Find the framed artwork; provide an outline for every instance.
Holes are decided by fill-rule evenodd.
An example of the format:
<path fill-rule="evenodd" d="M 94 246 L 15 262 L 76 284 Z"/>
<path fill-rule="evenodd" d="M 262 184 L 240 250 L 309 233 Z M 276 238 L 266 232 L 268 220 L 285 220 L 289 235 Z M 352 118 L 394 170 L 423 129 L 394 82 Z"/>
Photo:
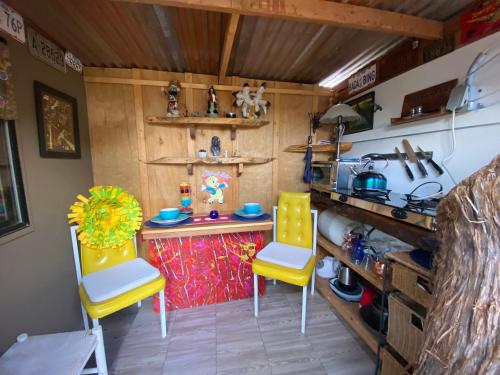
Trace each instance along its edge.
<path fill-rule="evenodd" d="M 347 123 L 344 134 L 346 135 L 360 132 L 373 129 L 374 112 L 375 104 L 375 92 L 373 91 L 355 99 L 346 102 L 344 103 L 348 105 L 361 116 L 360 120 L 353 122 Z"/>
<path fill-rule="evenodd" d="M 78 159 L 81 157 L 77 109 L 77 100 L 70 96 L 43 84 L 40 82 L 34 81 L 36 109 L 40 154 L 44 158 L 67 158 Z"/>

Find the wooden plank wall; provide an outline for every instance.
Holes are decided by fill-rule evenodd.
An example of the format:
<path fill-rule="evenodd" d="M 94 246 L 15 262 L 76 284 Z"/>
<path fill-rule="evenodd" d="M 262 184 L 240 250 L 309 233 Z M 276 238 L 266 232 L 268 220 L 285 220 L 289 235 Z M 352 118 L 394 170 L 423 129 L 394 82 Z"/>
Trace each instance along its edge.
<path fill-rule="evenodd" d="M 179 182 L 186 181 L 190 183 L 193 191 L 193 207 L 197 213 L 205 213 L 212 209 L 223 211 L 232 211 L 240 207 L 243 202 L 258 201 L 268 212 L 276 202 L 279 191 L 303 191 L 308 188 L 302 181 L 304 163 L 302 154 L 287 153 L 283 151 L 288 145 L 305 143 L 309 132 L 308 112 L 328 109 L 330 93 L 311 85 L 267 81 L 268 92 L 264 95 L 272 103 L 266 118 L 271 124 L 255 129 L 238 129 L 236 139 L 231 141 L 229 129 L 202 127 L 197 129 L 195 141 L 190 138 L 188 127 L 164 127 L 148 125 L 145 121 L 146 116 L 164 116 L 167 102 L 161 90 L 170 80 L 177 79 L 183 86 L 180 97 L 180 107 L 182 111 L 205 113 L 206 109 L 207 85 L 217 85 L 218 76 L 131 69 L 85 68 L 85 75 L 94 179 L 95 184 L 113 184 L 121 186 L 139 198 L 146 216 L 156 213 L 160 208 L 177 206 L 179 202 Z M 246 165 L 241 176 L 237 177 L 237 166 L 194 166 L 194 174 L 189 176 L 185 165 L 152 165 L 145 162 L 164 157 L 180 157 L 195 156 L 200 148 L 209 150 L 211 138 L 215 135 L 220 136 L 222 152 L 238 150 L 242 156 L 274 157 L 272 163 L 257 165 Z M 206 203 L 207 193 L 201 191 L 201 176 L 204 170 L 225 172 L 233 176 L 225 193 L 225 202 L 221 207 L 217 204 L 211 206 Z M 232 92 L 247 82 L 252 86 L 259 86 L 261 81 L 230 77 L 230 85 L 216 87 L 220 114 L 234 110 Z M 322 130 L 318 137 L 327 137 L 328 130 Z"/>

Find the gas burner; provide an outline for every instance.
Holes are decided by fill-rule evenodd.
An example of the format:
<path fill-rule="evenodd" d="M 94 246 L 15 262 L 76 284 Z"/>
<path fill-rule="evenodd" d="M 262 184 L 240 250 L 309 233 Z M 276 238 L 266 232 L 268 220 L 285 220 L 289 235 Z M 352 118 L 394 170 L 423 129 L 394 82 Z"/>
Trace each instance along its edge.
<path fill-rule="evenodd" d="M 391 191 L 392 190 L 384 189 L 354 189 L 354 190 L 352 195 L 356 197 L 362 198 L 366 200 L 378 202 L 381 202 L 390 201 L 389 195 Z"/>
<path fill-rule="evenodd" d="M 436 198 L 424 199 L 417 199 L 410 194 L 405 194 L 407 203 L 404 208 L 415 211 L 419 212 L 430 211 L 435 211 L 440 199 Z"/>

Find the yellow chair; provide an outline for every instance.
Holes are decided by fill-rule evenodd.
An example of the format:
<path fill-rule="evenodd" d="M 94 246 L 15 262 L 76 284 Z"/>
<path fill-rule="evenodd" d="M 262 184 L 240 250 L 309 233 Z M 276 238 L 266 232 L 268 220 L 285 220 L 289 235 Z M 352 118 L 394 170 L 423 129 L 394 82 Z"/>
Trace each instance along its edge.
<path fill-rule="evenodd" d="M 157 293 L 159 294 L 161 319 L 161 330 L 162 338 L 166 337 L 166 319 L 164 294 L 165 280 L 159 271 L 143 259 L 137 256 L 136 236 L 126 242 L 121 248 L 97 250 L 83 245 L 79 246 L 79 242 L 77 238 L 77 226 L 70 227 L 72 244 L 84 325 L 86 330 L 90 329 L 87 314 L 92 318 L 94 328 L 99 326 L 99 319 L 131 305 L 137 303 L 140 308 L 140 301 Z"/>
<path fill-rule="evenodd" d="M 311 278 L 311 295 L 314 295 L 315 260 L 316 250 L 317 218 L 317 210 L 310 210 L 310 193 L 303 193 L 281 192 L 279 197 L 278 206 L 273 208 L 273 218 L 274 222 L 273 235 L 273 241 L 258 253 L 252 265 L 254 276 L 254 315 L 258 318 L 258 276 L 266 277 L 303 287 L 302 306 L 301 333 L 305 333 L 305 327 L 307 296 L 307 286 Z"/>

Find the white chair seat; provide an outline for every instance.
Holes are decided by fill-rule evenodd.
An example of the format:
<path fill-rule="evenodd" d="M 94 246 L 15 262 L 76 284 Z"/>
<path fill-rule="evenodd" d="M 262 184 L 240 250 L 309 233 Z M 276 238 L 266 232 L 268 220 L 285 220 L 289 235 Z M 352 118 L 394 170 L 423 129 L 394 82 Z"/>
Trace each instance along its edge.
<path fill-rule="evenodd" d="M 82 277 L 82 283 L 89 298 L 93 302 L 100 302 L 115 297 L 147 283 L 155 279 L 160 276 L 160 271 L 141 258 L 137 258 L 123 263 L 116 266 L 86 275 Z"/>
<path fill-rule="evenodd" d="M 256 258 L 260 260 L 295 269 L 303 269 L 307 264 L 313 254 L 312 249 L 294 246 L 277 242 L 271 242 L 257 254 Z"/>

